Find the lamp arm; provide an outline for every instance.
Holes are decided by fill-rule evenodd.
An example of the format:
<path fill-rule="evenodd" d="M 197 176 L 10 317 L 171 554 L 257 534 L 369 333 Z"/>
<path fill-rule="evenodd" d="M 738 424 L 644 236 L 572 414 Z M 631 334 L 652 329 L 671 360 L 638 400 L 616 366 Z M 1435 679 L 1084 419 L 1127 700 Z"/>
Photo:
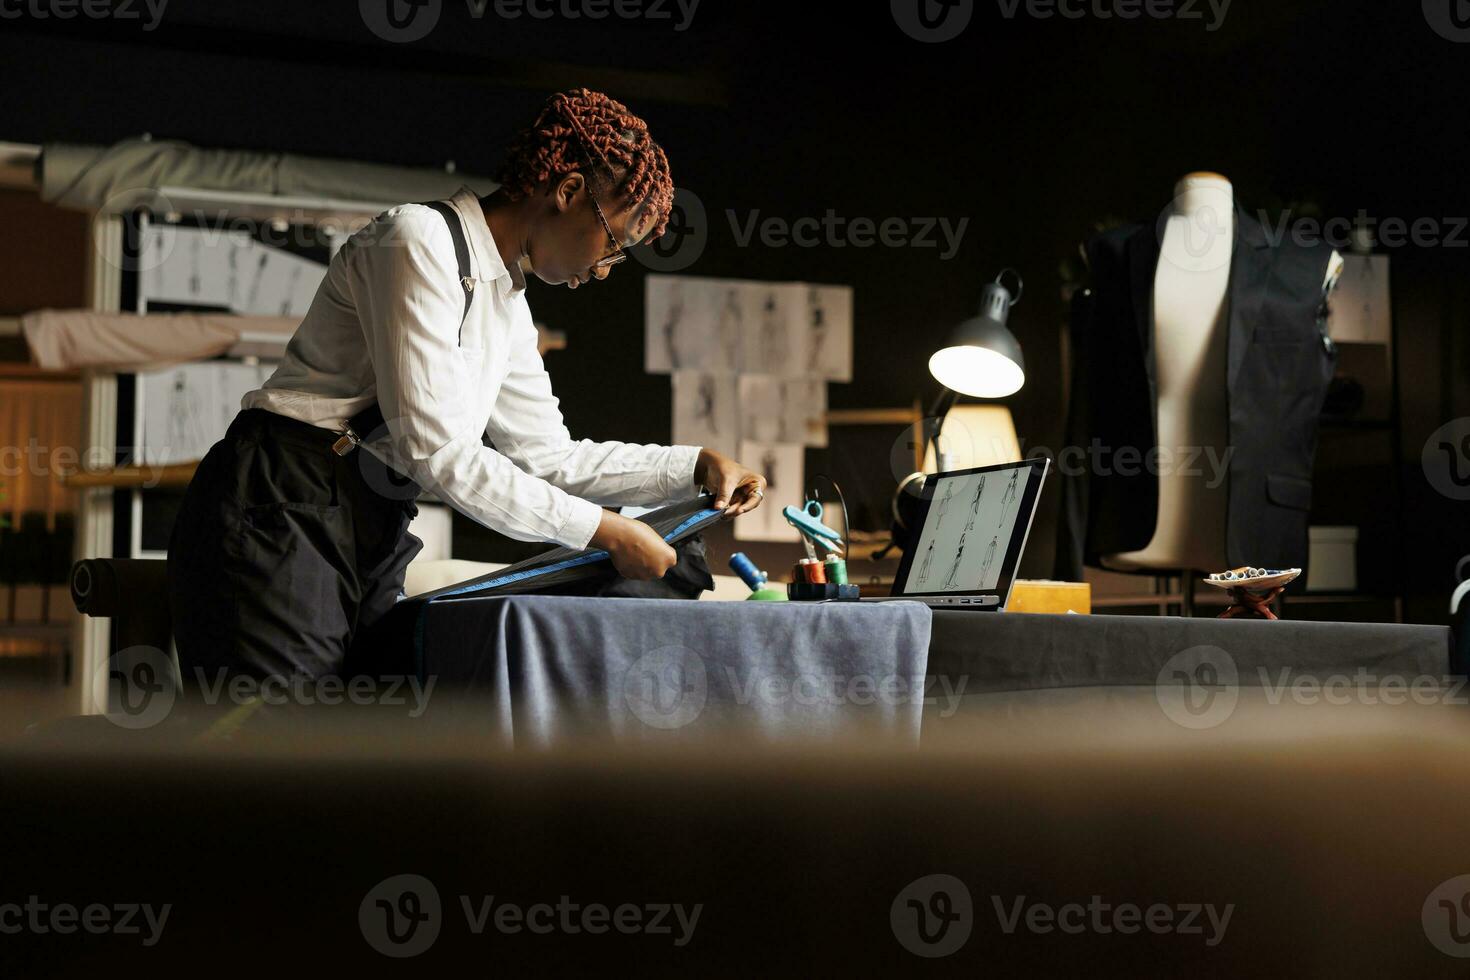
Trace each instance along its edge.
<path fill-rule="evenodd" d="M 926 433 L 924 445 L 925 450 L 932 446 L 934 450 L 937 466 L 940 458 L 939 440 L 946 416 L 958 401 L 959 393 L 941 384 L 940 390 L 925 420 L 925 428 L 931 431 Z"/>

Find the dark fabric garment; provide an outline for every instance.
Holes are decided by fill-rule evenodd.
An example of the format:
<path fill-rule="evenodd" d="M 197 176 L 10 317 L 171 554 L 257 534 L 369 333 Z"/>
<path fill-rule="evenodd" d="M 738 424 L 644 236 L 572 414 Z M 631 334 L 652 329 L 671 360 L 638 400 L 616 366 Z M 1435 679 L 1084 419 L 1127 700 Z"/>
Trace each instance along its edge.
<path fill-rule="evenodd" d="M 397 603 L 407 564 L 423 546 L 406 528 L 417 511 L 418 487 L 359 449 L 341 458 L 331 451 L 334 432 L 258 409 L 242 411 L 202 461 L 187 490 L 170 542 L 168 575 L 170 607 L 185 684 L 197 683 L 200 670 L 212 682 L 221 671 L 257 677 L 305 675 L 314 678 L 340 673 L 352 646 Z"/>
<path fill-rule="evenodd" d="M 1227 374 L 1219 380 L 1228 394 L 1228 525 L 1220 530 L 1230 565 L 1306 568 L 1313 468 L 1320 415 L 1337 358 L 1325 331 L 1326 305 L 1323 288 L 1333 249 L 1327 244 L 1269 240 L 1264 226 L 1237 207 L 1235 240 L 1228 290 Z M 1058 537 L 1057 576 L 1080 581 L 1079 557 L 1096 566 L 1103 555 L 1140 550 L 1148 545 L 1157 523 L 1158 478 L 1143 465 L 1115 466 L 1120 451 L 1142 460 L 1156 445 L 1157 394 L 1152 331 L 1153 286 L 1160 253 L 1159 228 L 1153 224 L 1128 226 L 1102 233 L 1088 242 L 1089 288 L 1074 297 L 1072 332 L 1073 381 L 1066 442 L 1087 452 L 1083 474 L 1063 473 L 1062 527 Z M 1091 446 L 1100 446 L 1102 466 L 1092 466 Z"/>
<path fill-rule="evenodd" d="M 1060 510 L 1056 534 L 1053 578 L 1062 581 L 1082 581 L 1084 577 L 1085 541 L 1089 520 L 1089 487 L 1085 476 L 1073 473 L 1059 461 L 1052 478 L 1059 487 Z M 1086 329 L 1092 315 L 1093 295 L 1089 288 L 1080 288 L 1073 293 L 1068 320 L 1068 350 L 1072 368 L 1064 430 L 1064 445 L 1083 446 L 1087 438 L 1092 370 L 1077 367 L 1088 357 Z"/>
<path fill-rule="evenodd" d="M 707 554 L 702 535 L 698 534 L 673 544 L 679 561 L 661 579 L 646 581 L 629 580 L 615 575 L 601 582 L 596 590 L 587 594 L 617 597 L 683 599 L 699 599 L 703 592 L 713 590 L 714 583 L 707 561 Z"/>
<path fill-rule="evenodd" d="M 706 549 L 701 535 L 697 534 L 673 543 L 678 561 L 661 579 L 641 581 L 627 579 L 619 575 L 608 560 L 536 578 L 508 587 L 478 592 L 461 597 L 448 596 L 442 601 L 456 601 L 460 598 L 523 594 L 569 596 L 596 596 L 677 599 L 698 599 L 703 592 L 713 590 L 714 584 L 706 559 Z M 425 600 L 430 593 L 407 600 L 415 603 Z M 493 574 L 504 574 L 506 570 L 502 569 Z"/>

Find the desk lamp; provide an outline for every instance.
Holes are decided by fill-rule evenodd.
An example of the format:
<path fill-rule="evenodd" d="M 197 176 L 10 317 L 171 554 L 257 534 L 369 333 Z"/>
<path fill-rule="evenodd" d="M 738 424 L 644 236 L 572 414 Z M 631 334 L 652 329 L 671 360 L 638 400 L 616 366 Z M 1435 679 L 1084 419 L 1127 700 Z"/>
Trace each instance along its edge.
<path fill-rule="evenodd" d="M 929 369 L 942 388 L 925 420 L 921 464 L 932 455 L 937 473 L 948 469 L 946 455 L 941 453 L 939 439 L 946 418 L 961 395 L 984 398 L 1001 398 L 1017 392 L 1025 382 L 1024 358 L 1018 342 L 1007 326 L 1010 310 L 1020 299 L 1025 285 L 1016 269 L 1003 269 L 992 282 L 984 285 L 978 315 L 960 323 L 951 333 L 945 345 L 930 356 Z M 916 495 L 926 476 L 918 471 L 901 481 L 891 503 L 895 527 L 893 542 L 873 557 L 880 557 L 900 542 L 901 533 L 908 530 L 904 511 L 912 509 L 903 498 Z M 1008 272 L 1017 280 L 1014 295 L 1003 281 Z M 1004 442 L 1004 433 L 997 430 L 999 439 Z M 1009 438 L 1014 440 L 1014 430 L 1011 426 Z"/>
<path fill-rule="evenodd" d="M 936 462 L 940 461 L 938 440 L 946 417 L 961 395 L 983 398 L 1001 398 L 1017 392 L 1025 382 L 1024 361 L 1020 345 L 1007 326 L 1010 310 L 1020 299 L 1025 285 L 1015 269 L 1005 269 L 983 288 L 979 314 L 960 323 L 951 333 L 945 346 L 935 352 L 928 361 L 931 374 L 941 385 L 941 392 L 928 416 L 925 427 L 933 427 L 925 442 L 934 449 Z M 1014 296 L 1002 281 L 1008 272 L 1015 277 L 1017 287 Z"/>

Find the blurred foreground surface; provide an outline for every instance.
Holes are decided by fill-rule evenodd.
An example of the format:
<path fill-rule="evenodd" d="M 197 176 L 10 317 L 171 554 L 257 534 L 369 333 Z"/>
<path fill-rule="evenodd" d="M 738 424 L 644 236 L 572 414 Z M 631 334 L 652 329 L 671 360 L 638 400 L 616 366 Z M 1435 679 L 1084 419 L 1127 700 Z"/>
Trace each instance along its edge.
<path fill-rule="evenodd" d="M 1452 704 L 1298 704 L 1245 690 L 1226 718 L 1199 730 L 1175 722 L 1152 691 L 1115 689 L 972 701 L 913 746 L 857 737 L 776 744 L 749 730 L 696 739 L 650 728 L 642 738 L 517 751 L 465 722 L 474 706 L 461 704 L 448 724 L 383 709 L 176 710 L 164 723 L 133 731 L 103 716 L 40 725 L 0 744 L 0 804 L 9 843 L 0 888 L 0 975 L 22 977 L 175 975 L 250 976 L 459 970 L 721 975 L 940 974 L 1146 976 L 1464 976 L 1469 961 L 1470 871 L 1466 709 Z"/>

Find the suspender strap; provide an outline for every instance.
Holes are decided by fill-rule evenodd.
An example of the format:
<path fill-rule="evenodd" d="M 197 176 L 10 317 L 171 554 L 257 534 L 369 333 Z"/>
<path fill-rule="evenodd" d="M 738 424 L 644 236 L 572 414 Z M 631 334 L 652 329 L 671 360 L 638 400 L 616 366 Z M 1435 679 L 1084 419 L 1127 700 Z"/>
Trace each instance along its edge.
<path fill-rule="evenodd" d="M 462 327 L 472 304 L 474 281 L 470 274 L 470 262 L 468 246 L 460 218 L 452 206 L 442 201 L 425 202 L 425 206 L 435 209 L 444 219 L 452 237 L 457 261 L 459 281 L 464 291 L 464 306 L 460 328 L 459 338 L 462 342 Z"/>
<path fill-rule="evenodd" d="M 464 293 L 464 303 L 458 339 L 461 343 L 463 324 L 471 307 L 475 280 L 471 276 L 469 249 L 460 218 L 452 206 L 442 200 L 423 203 L 436 211 L 443 217 L 452 238 L 456 257 L 459 282 Z M 348 420 L 343 436 L 332 446 L 338 456 L 345 456 L 363 440 L 375 437 L 384 425 L 384 419 L 379 405 L 374 402 Z"/>

